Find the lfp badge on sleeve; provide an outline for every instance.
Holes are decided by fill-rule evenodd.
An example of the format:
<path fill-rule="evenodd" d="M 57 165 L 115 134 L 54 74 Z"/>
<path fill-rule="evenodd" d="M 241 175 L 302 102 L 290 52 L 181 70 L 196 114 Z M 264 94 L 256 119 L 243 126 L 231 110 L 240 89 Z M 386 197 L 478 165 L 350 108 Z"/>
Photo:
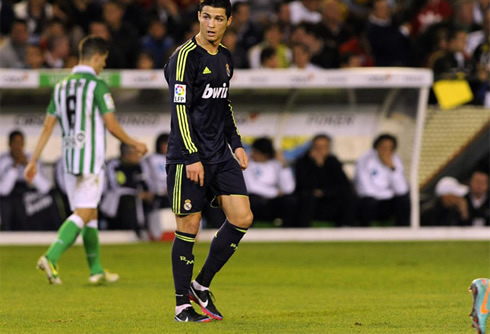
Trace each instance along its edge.
<path fill-rule="evenodd" d="M 177 84 L 175 85 L 174 98 L 174 103 L 186 103 L 186 85 Z"/>

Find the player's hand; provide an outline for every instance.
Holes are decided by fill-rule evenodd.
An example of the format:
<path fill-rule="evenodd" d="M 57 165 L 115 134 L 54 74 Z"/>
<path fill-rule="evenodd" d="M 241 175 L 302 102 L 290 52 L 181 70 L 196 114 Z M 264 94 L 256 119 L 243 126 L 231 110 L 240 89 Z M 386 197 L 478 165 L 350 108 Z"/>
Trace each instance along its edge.
<path fill-rule="evenodd" d="M 186 165 L 186 177 L 195 183 L 200 185 L 201 187 L 204 186 L 204 168 L 201 162 L 199 160 L 198 162 L 188 165 Z"/>
<path fill-rule="evenodd" d="M 24 172 L 24 175 L 27 182 L 30 183 L 32 182 L 37 172 L 37 163 L 33 161 L 30 161 L 27 165 Z"/>
<path fill-rule="evenodd" d="M 248 157 L 245 151 L 242 147 L 240 147 L 235 150 L 235 155 L 238 160 L 240 166 L 242 170 L 245 170 L 248 166 Z"/>
<path fill-rule="evenodd" d="M 134 148 L 137 152 L 143 156 L 144 155 L 148 152 L 148 149 L 145 143 L 140 142 L 136 142 L 134 146 Z"/>

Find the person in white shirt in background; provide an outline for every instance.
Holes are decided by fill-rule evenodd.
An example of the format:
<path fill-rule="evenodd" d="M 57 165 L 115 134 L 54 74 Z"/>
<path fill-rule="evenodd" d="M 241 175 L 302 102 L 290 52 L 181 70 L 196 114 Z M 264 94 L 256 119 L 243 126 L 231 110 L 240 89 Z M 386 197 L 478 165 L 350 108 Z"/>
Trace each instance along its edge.
<path fill-rule="evenodd" d="M 156 209 L 170 207 L 167 190 L 167 175 L 165 167 L 166 165 L 166 157 L 169 137 L 168 133 L 162 133 L 156 138 L 155 149 L 155 153 L 147 156 L 141 161 L 141 164 L 148 184 L 149 190 L 154 196 L 153 208 Z"/>
<path fill-rule="evenodd" d="M 367 152 L 359 158 L 356 164 L 355 177 L 355 187 L 360 198 L 359 214 L 359 218 L 361 226 L 368 226 L 374 220 L 386 220 L 394 217 L 396 226 L 408 226 L 410 219 L 410 210 L 409 187 L 404 174 L 404 166 L 399 156 L 395 153 L 397 146 L 397 141 L 395 137 L 389 134 L 381 134 L 375 140 L 373 144 L 373 149 Z"/>
<path fill-rule="evenodd" d="M 287 164 L 280 153 L 277 154 L 270 139 L 265 137 L 256 139 L 252 145 L 251 157 L 248 168 L 243 172 L 249 195 L 252 211 L 256 220 L 263 220 L 270 221 L 278 219 L 282 221 L 282 227 L 292 227 L 295 221 L 296 203 L 292 194 L 295 188 L 295 182 L 292 170 Z"/>
<path fill-rule="evenodd" d="M 40 162 L 38 162 L 38 170 L 42 171 L 36 175 L 31 183 L 27 183 L 24 176 L 24 170 L 30 158 L 30 154 L 26 154 L 24 150 L 25 138 L 23 133 L 18 130 L 14 130 L 9 135 L 9 151 L 0 155 L 0 204 L 1 230 L 18 230 L 43 229 L 42 226 L 33 226 L 30 217 L 44 209 L 51 207 L 54 203 L 52 197 L 47 194 L 51 188 L 51 184 L 49 180 L 42 172 L 43 168 Z M 60 222 L 59 218 L 54 221 Z"/>

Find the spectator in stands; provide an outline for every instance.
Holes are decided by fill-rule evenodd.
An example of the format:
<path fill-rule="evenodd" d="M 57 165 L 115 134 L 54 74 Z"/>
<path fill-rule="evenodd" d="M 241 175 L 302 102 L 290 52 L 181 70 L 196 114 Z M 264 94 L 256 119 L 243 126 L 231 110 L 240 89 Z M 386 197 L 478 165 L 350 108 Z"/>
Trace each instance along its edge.
<path fill-rule="evenodd" d="M 244 69 L 249 67 L 247 53 L 242 49 L 241 45 L 238 45 L 238 40 L 237 31 L 233 28 L 228 28 L 226 31 L 222 41 L 223 45 L 225 45 L 232 55 L 234 68 Z"/>
<path fill-rule="evenodd" d="M 276 21 L 280 26 L 282 31 L 282 35 L 281 42 L 287 45 L 289 43 L 293 29 L 293 25 L 291 21 L 291 13 L 289 3 L 281 2 L 276 5 Z"/>
<path fill-rule="evenodd" d="M 446 52 L 440 54 L 439 58 L 435 59 L 433 68 L 435 80 L 460 78 L 462 75 L 468 79 L 474 72 L 474 63 L 467 56 L 464 52 L 466 44 L 466 38 L 467 34 L 462 28 L 455 28 L 449 33 L 448 42 L 448 48 Z"/>
<path fill-rule="evenodd" d="M 41 69 L 46 67 L 45 61 L 43 53 L 41 49 L 38 45 L 29 45 L 26 50 L 26 58 L 25 62 L 26 66 L 26 69 L 31 69 L 36 70 Z"/>
<path fill-rule="evenodd" d="M 313 71 L 321 69 L 320 67 L 311 63 L 311 54 L 308 46 L 302 43 L 297 43 L 292 46 L 293 62 L 291 68 L 303 69 Z"/>
<path fill-rule="evenodd" d="M 17 19 L 12 23 L 11 31 L 9 37 L 0 47 L 0 68 L 23 68 L 25 64 L 26 49 L 28 44 L 28 33 L 27 24 L 25 20 Z"/>
<path fill-rule="evenodd" d="M 174 48 L 174 42 L 172 38 L 168 34 L 167 36 L 166 28 L 160 21 L 156 20 L 152 20 L 149 25 L 147 34 L 142 38 L 141 43 L 141 47 L 145 50 L 150 52 L 152 56 L 155 68 L 161 69 L 167 61 L 170 55 Z"/>
<path fill-rule="evenodd" d="M 374 220 L 384 220 L 394 217 L 396 226 L 405 226 L 409 224 L 410 210 L 409 188 L 404 173 L 404 166 L 399 156 L 395 153 L 397 146 L 397 141 L 395 137 L 389 134 L 382 134 L 375 139 L 373 145 L 373 149 L 367 152 L 359 158 L 356 164 L 355 177 L 355 185 L 357 193 L 360 198 L 359 209 L 359 218 L 362 226 L 367 226 Z"/>
<path fill-rule="evenodd" d="M 469 186 L 469 191 L 464 197 L 467 203 L 468 211 L 468 224 L 475 226 L 490 226 L 490 207 L 489 184 L 489 177 L 487 172 L 481 170 L 477 170 L 472 173 Z"/>
<path fill-rule="evenodd" d="M 97 36 L 109 41 L 109 51 L 108 56 L 106 62 L 106 67 L 110 69 L 118 69 L 127 68 L 128 66 L 127 58 L 123 49 L 117 42 L 113 40 L 110 32 L 105 22 L 99 21 L 94 21 L 90 23 L 90 34 Z"/>
<path fill-rule="evenodd" d="M 342 13 L 343 5 L 340 0 L 326 0 L 323 5 L 322 12 L 322 20 L 319 25 L 320 36 L 321 35 L 325 43 L 330 49 L 338 50 L 340 45 L 348 41 L 352 34 L 351 32 L 344 23 L 344 14 Z"/>
<path fill-rule="evenodd" d="M 486 71 L 490 71 L 490 10 L 486 13 L 483 25 L 483 29 L 481 38 L 480 42 L 476 47 L 473 53 L 473 59 L 474 63 L 481 68 L 485 69 Z"/>
<path fill-rule="evenodd" d="M 264 37 L 264 41 L 252 47 L 251 48 L 248 53 L 248 56 L 250 68 L 255 69 L 259 68 L 261 63 L 261 52 L 266 48 L 271 48 L 275 50 L 277 61 L 277 68 L 288 68 L 291 62 L 291 50 L 284 44 L 281 41 L 282 36 L 281 31 L 279 24 L 272 23 L 265 30 Z"/>
<path fill-rule="evenodd" d="M 295 187 L 294 177 L 291 168 L 286 163 L 281 154 L 277 154 L 270 139 L 266 138 L 258 138 L 252 143 L 251 159 L 247 168 L 244 172 L 244 176 L 250 199 L 251 207 L 255 220 L 264 220 L 268 221 L 278 219 L 282 220 L 282 226 L 287 227 L 291 227 L 295 225 L 295 200 L 292 194 Z"/>
<path fill-rule="evenodd" d="M 122 49 L 127 60 L 127 68 L 134 68 L 138 49 L 138 37 L 136 28 L 123 20 L 124 11 L 120 3 L 115 1 L 108 1 L 103 8 L 103 17 L 109 29 L 112 41 Z"/>
<path fill-rule="evenodd" d="M 14 9 L 15 17 L 21 19 L 25 20 L 27 23 L 28 31 L 31 39 L 30 42 L 33 43 L 38 43 L 45 25 L 54 15 L 53 6 L 45 0 L 23 0 L 16 3 L 13 8 Z"/>
<path fill-rule="evenodd" d="M 467 225 L 469 217 L 468 204 L 465 199 L 465 197 L 468 192 L 468 187 L 459 183 L 458 180 L 452 177 L 447 176 L 440 179 L 436 185 L 435 190 L 436 197 L 423 206 L 421 210 L 421 224 L 427 226 L 438 226 L 442 225 L 449 226 Z"/>
<path fill-rule="evenodd" d="M 45 60 L 47 67 L 55 69 L 66 68 L 66 61 L 70 54 L 70 50 L 69 41 L 66 36 L 61 36 L 59 37 L 53 37 L 49 39 L 47 45 L 47 49 L 44 55 Z"/>
<path fill-rule="evenodd" d="M 444 21 L 450 20 L 453 14 L 453 10 L 450 2 L 443 0 L 426 0 L 425 2 L 414 16 L 410 23 L 409 29 L 411 36 L 416 37 L 423 33 L 431 26 L 435 24 L 440 23 Z"/>
<path fill-rule="evenodd" d="M 152 54 L 148 51 L 143 51 L 139 53 L 137 60 L 136 68 L 142 70 L 151 70 L 155 68 Z"/>
<path fill-rule="evenodd" d="M 362 60 L 361 56 L 356 54 L 350 53 L 345 53 L 341 55 L 340 60 L 340 67 L 343 68 L 354 68 L 361 67 L 362 65 Z"/>
<path fill-rule="evenodd" d="M 454 14 L 453 21 L 456 26 L 468 32 L 479 30 L 479 26 L 475 22 L 474 17 L 476 0 L 458 0 L 454 2 Z"/>
<path fill-rule="evenodd" d="M 237 32 L 238 42 L 238 46 L 246 52 L 253 46 L 261 42 L 262 38 L 262 33 L 258 27 L 251 22 L 250 15 L 250 6 L 247 2 L 243 2 L 235 2 L 232 6 L 232 15 L 233 19 L 231 24 L 231 28 L 234 28 Z"/>
<path fill-rule="evenodd" d="M 102 200 L 100 207 L 101 212 L 107 220 L 109 229 L 133 229 L 140 238 L 141 236 L 141 230 L 145 225 L 145 213 L 144 202 L 151 205 L 154 196 L 149 190 L 148 182 L 145 178 L 141 164 L 140 156 L 136 150 L 121 142 L 120 149 L 120 157 L 112 159 L 108 162 L 106 167 L 107 187 Z"/>
<path fill-rule="evenodd" d="M 388 4 L 387 0 L 374 0 L 372 9 L 366 28 L 366 35 L 371 47 L 376 66 L 406 66 L 410 65 L 410 54 L 409 41 L 407 37 L 408 32 L 397 25 L 393 22 L 392 17 L 391 10 Z"/>
<path fill-rule="evenodd" d="M 290 2 L 291 18 L 292 25 L 296 25 L 303 22 L 306 22 L 315 24 L 320 22 L 322 18 L 320 13 L 321 5 L 321 0 L 298 0 Z"/>
<path fill-rule="evenodd" d="M 128 23 L 136 29 L 138 36 L 142 36 L 147 32 L 149 20 L 143 4 L 139 1 L 133 0 L 119 0 L 124 13 L 123 16 L 123 21 Z"/>
<path fill-rule="evenodd" d="M 153 3 L 153 7 L 149 10 L 148 17 L 153 19 L 157 19 L 161 22 L 167 27 L 169 35 L 173 37 L 177 41 L 179 41 L 183 32 L 182 31 L 182 21 L 183 19 L 179 11 L 177 4 L 172 0 L 155 0 Z"/>
<path fill-rule="evenodd" d="M 89 34 L 89 29 L 91 21 L 100 21 L 102 18 L 102 9 L 100 1 L 90 0 L 72 0 L 70 1 L 63 1 L 59 3 L 61 9 L 66 15 L 68 19 L 68 23 L 72 25 L 81 27 L 85 34 Z"/>
<path fill-rule="evenodd" d="M 49 193 L 51 186 L 49 179 L 44 175 L 42 164 L 38 163 L 38 173 L 31 184 L 27 183 L 24 177 L 24 169 L 28 162 L 30 155 L 25 153 L 24 148 L 24 134 L 18 130 L 14 130 L 9 135 L 8 141 L 9 145 L 9 152 L 0 155 L 0 221 L 2 230 L 35 230 L 56 229 L 61 222 L 59 217 L 52 197 Z"/>
<path fill-rule="evenodd" d="M 291 41 L 293 43 L 303 43 L 307 45 L 311 53 L 311 63 L 323 68 L 334 68 L 338 67 L 337 59 L 338 61 L 337 50 L 329 48 L 324 42 L 316 25 L 304 23 L 295 27 L 292 34 Z"/>
<path fill-rule="evenodd" d="M 275 49 L 271 47 L 266 47 L 261 51 L 260 56 L 260 68 L 271 69 L 277 69 L 278 67 L 278 60 L 277 53 L 276 49 Z"/>
<path fill-rule="evenodd" d="M 317 219 L 327 221 L 334 221 L 337 226 L 353 226 L 355 218 L 355 198 L 352 186 L 342 168 L 342 165 L 336 157 L 331 154 L 331 140 L 328 135 L 320 134 L 315 136 L 312 140 L 311 146 L 308 152 L 296 162 L 295 170 L 296 180 L 296 194 L 299 200 L 299 209 L 298 222 L 300 227 L 310 227 L 312 219 Z"/>

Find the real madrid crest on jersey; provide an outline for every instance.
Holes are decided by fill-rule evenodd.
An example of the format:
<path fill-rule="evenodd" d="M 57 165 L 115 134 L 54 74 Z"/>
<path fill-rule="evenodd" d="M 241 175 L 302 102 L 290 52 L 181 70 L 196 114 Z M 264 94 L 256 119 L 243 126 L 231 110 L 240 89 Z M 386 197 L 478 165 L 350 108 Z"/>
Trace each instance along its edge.
<path fill-rule="evenodd" d="M 228 77 L 232 76 L 231 75 L 230 67 L 228 63 L 227 63 L 225 67 L 226 67 L 226 72 Z"/>
<path fill-rule="evenodd" d="M 184 203 L 184 209 L 187 211 L 191 210 L 192 206 L 191 201 L 190 199 L 186 199 Z"/>

